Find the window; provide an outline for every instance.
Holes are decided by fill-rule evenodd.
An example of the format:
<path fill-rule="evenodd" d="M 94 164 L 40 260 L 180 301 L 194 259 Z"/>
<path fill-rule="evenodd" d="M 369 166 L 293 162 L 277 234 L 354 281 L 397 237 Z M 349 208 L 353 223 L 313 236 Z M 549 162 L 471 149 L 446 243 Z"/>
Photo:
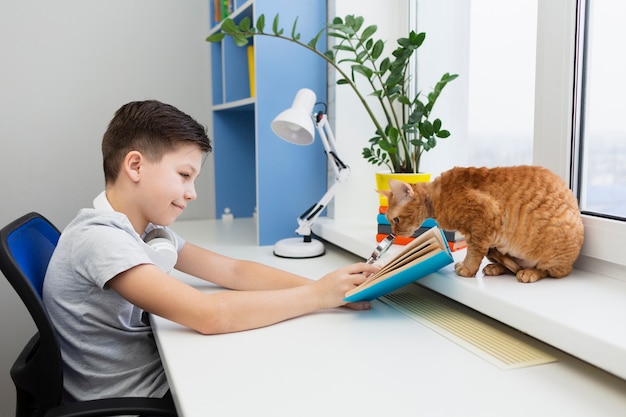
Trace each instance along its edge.
<path fill-rule="evenodd" d="M 537 70 L 535 110 L 535 128 L 533 150 L 533 163 L 548 167 L 569 181 L 579 196 L 584 211 L 585 239 L 578 266 L 623 279 L 626 264 L 621 243 L 626 235 L 626 222 L 613 218 L 608 218 L 587 214 L 591 210 L 600 210 L 599 199 L 594 197 L 589 187 L 602 181 L 607 182 L 605 174 L 597 177 L 588 174 L 594 169 L 601 169 L 595 155 L 601 148 L 591 141 L 592 130 L 585 131 L 585 122 L 590 122 L 594 126 L 602 125 L 592 121 L 594 116 L 591 112 L 602 111 L 599 103 L 595 102 L 600 96 L 593 92 L 598 87 L 591 84 L 594 74 L 585 80 L 585 69 L 600 64 L 594 62 L 599 55 L 594 55 L 593 42 L 586 51 L 584 44 L 584 0 L 540 0 L 538 5 L 537 42 Z M 605 92 L 602 100 L 607 107 L 619 107 L 622 100 L 611 93 L 618 88 L 611 84 L 610 90 Z M 590 1 L 592 11 L 594 3 L 603 3 L 611 15 L 619 15 L 618 1 Z M 604 40 L 613 51 L 619 51 L 620 38 Z M 594 26 L 610 25 L 610 22 L 595 21 Z M 584 89 L 592 91 L 587 97 L 590 101 L 585 100 Z M 619 206 L 618 195 L 613 200 Z M 615 8 L 611 9 L 609 3 L 614 3 Z M 585 52 L 590 54 L 584 59 Z M 614 82 L 621 82 L 618 77 Z M 596 14 L 595 19 L 602 15 Z"/>
<path fill-rule="evenodd" d="M 623 18 L 626 14 L 626 3 L 620 0 L 605 0 L 601 1 L 587 0 L 585 7 L 581 9 L 582 41 L 580 51 L 582 58 L 578 73 L 577 84 L 581 87 L 578 105 L 579 122 L 576 131 L 578 133 L 579 169 L 577 173 L 579 180 L 578 194 L 582 211 L 593 215 L 626 219 L 626 126 L 623 121 L 626 106 L 620 104 L 626 95 L 626 57 L 619 51 L 626 34 Z"/>
<path fill-rule="evenodd" d="M 470 10 L 468 127 L 469 154 L 468 159 L 470 165 L 494 167 L 494 166 L 531 164 L 533 138 L 536 31 L 537 1 L 521 0 L 503 2 L 498 0 L 472 0 Z"/>
<path fill-rule="evenodd" d="M 621 56 L 621 41 L 626 38 L 626 28 L 620 20 L 626 13 L 626 4 L 620 0 L 589 0 L 588 20 L 589 26 L 587 47 L 577 50 L 577 46 L 583 46 L 584 0 L 547 0 L 508 2 L 503 6 L 496 0 L 472 0 L 468 11 L 463 0 L 418 1 L 418 30 L 427 32 L 430 44 L 443 41 L 426 60 L 430 64 L 449 58 L 441 51 L 447 51 L 451 44 L 444 41 L 452 29 L 448 26 L 440 29 L 442 19 L 461 27 L 465 19 L 469 35 L 469 46 L 456 41 L 454 55 L 467 58 L 469 65 L 458 72 L 470 75 L 465 111 L 468 115 L 467 147 L 456 146 L 453 152 L 467 153 L 466 159 L 470 165 L 486 165 L 530 163 L 550 168 L 570 184 L 577 194 L 584 214 L 585 240 L 579 266 L 624 279 L 626 262 L 621 244 L 626 233 L 626 180 L 626 128 L 621 121 L 624 107 L 620 98 L 626 94 L 626 82 L 621 75 L 626 73 L 626 61 Z M 517 60 L 518 56 L 529 57 L 518 61 L 524 68 L 505 67 L 504 60 Z M 511 87 L 496 80 L 503 72 L 510 71 Z M 491 141 L 503 145 L 492 155 L 480 150 L 494 146 Z M 515 87 L 515 77 L 520 77 L 524 89 Z M 502 118 L 510 118 L 501 126 L 508 126 L 508 130 L 497 127 Z M 501 141 L 489 138 L 490 134 L 502 135 Z M 503 44 L 505 53 L 496 50 L 498 44 Z M 494 79 L 484 75 L 495 71 Z M 586 63 L 575 68 L 574 62 Z M 532 136 L 532 146 L 525 140 Z M 452 153 L 449 161 L 458 157 Z M 529 148 L 533 158 L 528 159 Z"/>

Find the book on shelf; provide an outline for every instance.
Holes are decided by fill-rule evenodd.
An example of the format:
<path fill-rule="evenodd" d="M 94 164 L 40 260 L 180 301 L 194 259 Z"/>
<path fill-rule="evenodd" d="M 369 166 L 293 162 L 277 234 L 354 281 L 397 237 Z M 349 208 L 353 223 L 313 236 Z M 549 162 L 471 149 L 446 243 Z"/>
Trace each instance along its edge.
<path fill-rule="evenodd" d="M 220 22 L 234 12 L 234 5 L 233 0 L 213 0 L 213 20 L 216 24 Z"/>
<path fill-rule="evenodd" d="M 249 80 L 250 97 L 255 97 L 255 72 L 254 49 L 254 45 L 249 45 L 247 48 L 248 70 Z"/>
<path fill-rule="evenodd" d="M 406 247 L 384 264 L 378 272 L 370 276 L 360 285 L 346 293 L 345 300 L 349 302 L 374 299 L 387 294 L 408 284 L 424 277 L 452 263 L 453 259 L 451 252 L 442 230 L 437 227 L 432 227 L 427 231 L 411 241 Z"/>

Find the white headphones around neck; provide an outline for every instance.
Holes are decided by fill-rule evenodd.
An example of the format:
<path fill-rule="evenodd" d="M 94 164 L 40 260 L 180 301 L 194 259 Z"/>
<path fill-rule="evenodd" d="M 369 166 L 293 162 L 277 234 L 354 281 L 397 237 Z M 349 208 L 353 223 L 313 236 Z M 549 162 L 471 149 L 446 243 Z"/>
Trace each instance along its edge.
<path fill-rule="evenodd" d="M 154 256 L 150 253 L 148 253 L 155 265 L 169 274 L 173 269 L 177 261 L 178 254 L 176 246 L 176 239 L 174 235 L 164 228 L 155 228 L 143 238 L 144 242 L 155 252 L 157 256 Z"/>
<path fill-rule="evenodd" d="M 160 227 L 156 227 L 144 236 L 143 241 L 147 244 L 144 248 L 145 251 L 155 265 L 165 272 L 170 273 L 173 269 L 177 261 L 178 254 L 177 247 L 177 239 L 173 234 L 164 228 Z M 103 190 L 93 201 L 93 207 L 98 210 L 110 211 L 114 211 L 108 200 Z"/>

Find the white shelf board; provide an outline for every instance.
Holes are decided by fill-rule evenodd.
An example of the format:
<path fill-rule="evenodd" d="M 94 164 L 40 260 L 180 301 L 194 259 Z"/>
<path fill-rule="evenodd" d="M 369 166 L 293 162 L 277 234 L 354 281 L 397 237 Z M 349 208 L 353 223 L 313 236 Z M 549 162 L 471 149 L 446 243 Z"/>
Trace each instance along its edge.
<path fill-rule="evenodd" d="M 531 284 L 518 283 L 513 275 L 505 275 L 498 277 L 486 277 L 479 271 L 477 278 L 463 278 L 455 274 L 453 265 L 418 281 L 424 286 L 530 335 L 626 380 L 626 323 L 626 282 L 603 275 L 576 269 L 568 277 L 561 279 L 547 278 Z M 375 239 L 376 227 L 375 220 L 338 220 L 320 217 L 313 226 L 313 232 L 320 237 L 363 258 L 367 258 L 377 243 Z M 453 253 L 456 261 L 462 260 L 465 254 L 464 250 Z"/>

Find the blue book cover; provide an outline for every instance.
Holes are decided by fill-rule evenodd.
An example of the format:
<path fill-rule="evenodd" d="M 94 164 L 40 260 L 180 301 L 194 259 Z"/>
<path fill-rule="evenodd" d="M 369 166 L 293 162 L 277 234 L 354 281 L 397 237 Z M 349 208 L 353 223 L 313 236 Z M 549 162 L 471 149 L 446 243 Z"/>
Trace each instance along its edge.
<path fill-rule="evenodd" d="M 345 301 L 352 302 L 365 300 L 369 301 L 387 294 L 437 271 L 453 262 L 453 258 L 442 230 L 437 227 L 433 227 L 412 241 L 399 253 L 388 262 L 375 274 L 369 277 L 365 282 L 346 294 Z"/>

